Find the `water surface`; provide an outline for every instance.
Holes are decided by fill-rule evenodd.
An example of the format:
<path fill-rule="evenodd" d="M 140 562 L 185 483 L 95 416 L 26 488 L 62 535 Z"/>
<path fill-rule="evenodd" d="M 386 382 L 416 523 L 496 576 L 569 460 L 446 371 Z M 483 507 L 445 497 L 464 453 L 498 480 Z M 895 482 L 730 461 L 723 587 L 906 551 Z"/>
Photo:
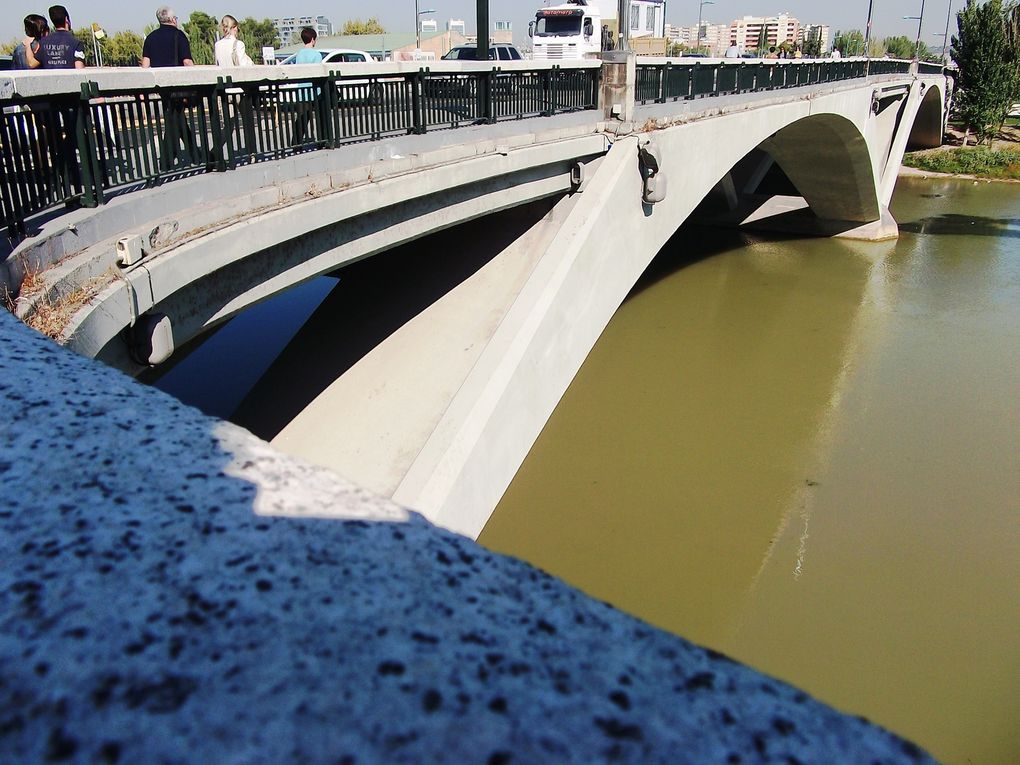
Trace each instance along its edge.
<path fill-rule="evenodd" d="M 679 232 L 602 335 L 479 540 L 497 550 L 522 557 L 628 612 L 799 685 L 838 708 L 868 717 L 916 741 L 947 763 L 1020 763 L 1020 219 L 1018 186 L 902 180 L 892 206 L 902 231 L 898 243 L 870 244 L 812 239 L 769 241 L 694 229 Z"/>

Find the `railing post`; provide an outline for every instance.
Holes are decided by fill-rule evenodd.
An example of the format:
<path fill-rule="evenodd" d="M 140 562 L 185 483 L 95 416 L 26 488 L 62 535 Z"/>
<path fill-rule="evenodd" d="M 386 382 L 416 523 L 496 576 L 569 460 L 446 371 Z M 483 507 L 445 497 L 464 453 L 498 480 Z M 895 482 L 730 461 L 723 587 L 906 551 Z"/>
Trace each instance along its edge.
<path fill-rule="evenodd" d="M 82 204 L 87 207 L 96 207 L 104 202 L 97 143 L 95 137 L 89 106 L 90 99 L 99 93 L 95 82 L 87 81 L 81 84 L 80 97 L 75 111 L 74 126 L 75 136 L 73 144 L 76 148 L 78 153 L 82 191 Z M 72 167 L 74 158 L 70 157 Z M 70 128 L 65 125 L 65 130 Z"/>
<path fill-rule="evenodd" d="M 560 77 L 560 65 L 553 65 L 550 75 L 551 84 L 550 85 L 550 108 L 547 116 L 551 116 L 556 114 L 558 107 L 558 88 Z"/>
<path fill-rule="evenodd" d="M 412 95 L 412 122 L 413 126 L 412 131 L 415 134 L 424 134 L 426 131 L 426 121 L 424 117 L 425 84 L 427 80 L 430 69 L 428 68 L 423 69 L 419 68 L 418 72 L 412 75 L 411 79 Z"/>
<path fill-rule="evenodd" d="M 217 82 L 210 94 L 209 105 L 209 116 L 212 150 L 211 154 L 216 172 L 224 172 L 233 166 L 233 151 L 230 125 L 226 124 L 229 120 L 230 111 L 229 106 L 226 102 L 225 81 L 229 82 L 233 79 L 229 77 L 217 77 Z"/>
<path fill-rule="evenodd" d="M 493 124 L 497 121 L 495 111 L 495 85 L 497 72 L 502 69 L 499 67 L 494 67 L 485 73 L 484 79 L 484 104 L 485 110 L 483 116 L 486 124 Z"/>
<path fill-rule="evenodd" d="M 339 94 L 338 77 L 335 69 L 327 73 L 323 87 L 324 98 L 319 99 L 320 123 L 322 134 L 320 138 L 325 146 L 329 148 L 336 148 L 339 144 L 336 128 L 335 118 L 339 108 Z M 367 91 L 366 97 L 371 100 L 371 83 Z M 371 105 L 369 100 L 369 109 Z"/>

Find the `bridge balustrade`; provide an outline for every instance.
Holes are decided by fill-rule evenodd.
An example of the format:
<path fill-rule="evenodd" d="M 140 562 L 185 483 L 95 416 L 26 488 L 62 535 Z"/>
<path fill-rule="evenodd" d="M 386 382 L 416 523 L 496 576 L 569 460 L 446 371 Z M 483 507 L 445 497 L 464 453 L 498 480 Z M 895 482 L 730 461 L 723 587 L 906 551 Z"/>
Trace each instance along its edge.
<path fill-rule="evenodd" d="M 16 95 L 0 100 L 0 215 L 13 242 L 26 236 L 26 218 L 61 204 L 100 205 L 114 192 L 138 186 L 153 186 L 169 178 L 205 172 L 230 170 L 238 166 L 315 149 L 334 148 L 347 143 L 497 121 L 550 115 L 597 108 L 600 68 L 574 68 L 555 66 L 530 70 L 418 71 L 352 76 L 332 71 L 322 76 L 235 82 L 228 76 L 218 78 L 215 84 L 106 88 L 86 79 L 79 93 L 24 97 Z"/>
<path fill-rule="evenodd" d="M 740 92 L 751 92 L 841 81 L 881 74 L 905 74 L 910 72 L 911 61 L 877 59 L 846 59 L 837 61 L 786 61 L 686 63 L 667 62 L 641 63 L 637 65 L 636 101 L 641 104 L 689 99 Z M 921 63 L 920 73 L 937 74 L 942 72 L 941 65 Z"/>

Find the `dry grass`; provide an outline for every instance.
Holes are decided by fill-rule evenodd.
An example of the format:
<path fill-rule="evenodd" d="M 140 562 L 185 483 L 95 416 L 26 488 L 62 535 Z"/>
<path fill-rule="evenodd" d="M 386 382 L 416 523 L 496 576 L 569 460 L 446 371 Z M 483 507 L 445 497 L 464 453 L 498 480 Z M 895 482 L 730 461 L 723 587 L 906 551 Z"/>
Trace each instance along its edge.
<path fill-rule="evenodd" d="M 24 318 L 26 324 L 52 339 L 59 339 L 68 322 L 76 312 L 96 295 L 104 279 L 92 279 L 68 293 L 54 298 L 49 297 L 46 281 L 40 277 L 40 272 L 27 272 L 16 299 L 12 299 L 9 293 L 4 297 L 7 309 L 15 313 L 18 303 L 30 303 L 31 307 Z"/>

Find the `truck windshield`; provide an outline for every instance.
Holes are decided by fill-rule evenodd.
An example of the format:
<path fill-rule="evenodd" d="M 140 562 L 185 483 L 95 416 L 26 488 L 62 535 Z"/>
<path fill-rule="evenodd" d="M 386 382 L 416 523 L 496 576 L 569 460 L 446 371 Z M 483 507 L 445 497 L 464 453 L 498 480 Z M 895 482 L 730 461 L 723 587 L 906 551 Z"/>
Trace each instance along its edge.
<path fill-rule="evenodd" d="M 580 14 L 567 16 L 568 15 L 546 16 L 541 13 L 536 16 L 535 36 L 563 36 L 576 35 L 580 33 L 582 16 Z"/>

